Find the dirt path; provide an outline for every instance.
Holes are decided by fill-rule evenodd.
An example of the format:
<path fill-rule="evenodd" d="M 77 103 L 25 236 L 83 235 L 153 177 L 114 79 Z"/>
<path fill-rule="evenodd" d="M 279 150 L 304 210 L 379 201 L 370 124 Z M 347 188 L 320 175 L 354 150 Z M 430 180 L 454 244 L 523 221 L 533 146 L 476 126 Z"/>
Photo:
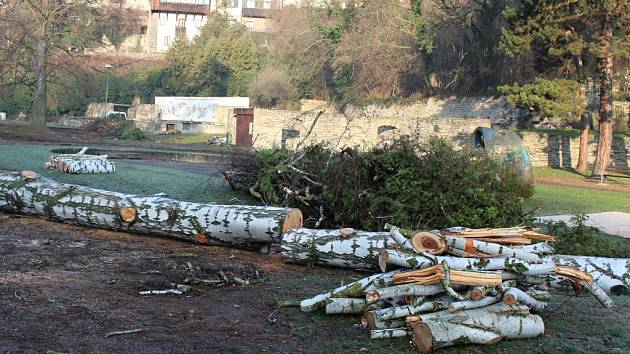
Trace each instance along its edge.
<path fill-rule="evenodd" d="M 597 190 L 613 191 L 626 192 L 630 192 L 630 187 L 620 185 L 612 184 L 600 184 L 596 182 L 563 179 L 562 178 L 544 177 L 536 177 L 535 182 L 538 184 L 543 184 L 561 186 L 570 187 L 585 188 Z"/>

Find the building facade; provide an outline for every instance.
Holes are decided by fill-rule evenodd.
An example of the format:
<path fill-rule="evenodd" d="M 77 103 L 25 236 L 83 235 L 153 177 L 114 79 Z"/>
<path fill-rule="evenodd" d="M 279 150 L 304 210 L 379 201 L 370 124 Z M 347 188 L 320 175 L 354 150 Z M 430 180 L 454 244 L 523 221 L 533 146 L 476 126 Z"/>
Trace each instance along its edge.
<path fill-rule="evenodd" d="M 146 39 L 145 51 L 152 52 L 166 52 L 174 42 L 178 36 L 184 36 L 189 39 L 193 39 L 200 31 L 207 21 L 208 14 L 210 10 L 210 0 L 150 0 L 150 14 Z"/>

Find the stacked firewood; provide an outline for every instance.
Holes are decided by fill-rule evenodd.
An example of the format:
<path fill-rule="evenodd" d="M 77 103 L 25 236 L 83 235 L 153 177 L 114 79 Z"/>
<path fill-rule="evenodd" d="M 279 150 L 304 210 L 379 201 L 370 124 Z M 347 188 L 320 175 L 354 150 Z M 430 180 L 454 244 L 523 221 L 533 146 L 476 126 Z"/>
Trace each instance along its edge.
<path fill-rule="evenodd" d="M 115 164 L 111 161 L 109 161 L 107 155 L 86 155 L 87 147 L 85 147 L 77 153 L 73 154 L 63 154 L 53 155 L 49 157 L 49 161 L 44 164 L 44 169 L 51 169 L 63 172 L 75 174 L 90 174 L 111 173 L 115 173 Z"/>
<path fill-rule="evenodd" d="M 628 260 L 566 256 L 553 256 L 553 247 L 547 242 L 555 239 L 529 228 L 488 229 L 476 230 L 457 228 L 428 232 L 404 233 L 393 227 L 389 233 L 365 233 L 347 229 L 338 230 L 293 230 L 285 234 L 282 247 L 285 260 L 301 263 L 308 262 L 338 266 L 360 264 L 366 268 L 379 268 L 382 272 L 302 301 L 300 305 L 302 311 L 325 310 L 326 314 L 361 314 L 361 325 L 369 330 L 371 339 L 409 336 L 413 345 L 422 353 L 457 344 L 489 344 L 504 339 L 532 338 L 544 334 L 544 323 L 539 314 L 547 308 L 551 288 L 571 289 L 576 292 L 588 291 L 606 308 L 614 306 L 609 294 L 628 287 L 627 270 Z M 544 240 L 544 242 L 532 244 L 531 240 Z"/>

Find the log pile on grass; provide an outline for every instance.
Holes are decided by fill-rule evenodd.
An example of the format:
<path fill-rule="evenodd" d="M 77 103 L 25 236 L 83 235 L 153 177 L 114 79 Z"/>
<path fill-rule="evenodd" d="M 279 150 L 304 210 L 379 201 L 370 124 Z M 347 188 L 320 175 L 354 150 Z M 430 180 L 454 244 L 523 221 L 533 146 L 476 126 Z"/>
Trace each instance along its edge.
<path fill-rule="evenodd" d="M 409 337 L 413 345 L 421 352 L 429 352 L 438 348 L 461 344 L 489 344 L 506 339 L 532 338 L 544 334 L 545 326 L 540 314 L 547 309 L 551 290 L 556 288 L 579 292 L 589 292 L 604 306 L 610 309 L 614 304 L 609 294 L 628 289 L 630 260 L 553 255 L 553 236 L 546 235 L 535 229 L 518 227 L 505 229 L 480 229 L 476 230 L 453 228 L 440 231 L 404 233 L 393 227 L 389 233 L 372 233 L 356 232 L 349 237 L 342 237 L 341 231 L 327 230 L 296 230 L 288 232 L 283 239 L 282 251 L 284 259 L 290 262 L 323 264 L 356 268 L 378 269 L 382 272 L 299 302 L 302 312 L 321 310 L 330 315 L 343 314 L 361 315 L 361 325 L 369 331 L 370 339 Z"/>

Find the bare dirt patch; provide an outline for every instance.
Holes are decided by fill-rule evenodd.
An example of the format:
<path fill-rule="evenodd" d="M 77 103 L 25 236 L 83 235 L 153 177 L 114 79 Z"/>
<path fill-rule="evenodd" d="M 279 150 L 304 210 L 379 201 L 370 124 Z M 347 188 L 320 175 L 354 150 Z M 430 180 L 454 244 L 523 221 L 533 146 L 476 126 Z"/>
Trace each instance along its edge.
<path fill-rule="evenodd" d="M 278 258 L 216 247 L 202 247 L 170 240 L 88 229 L 47 222 L 25 217 L 17 217 L 0 214 L 0 261 L 3 266 L 0 276 L 0 352 L 45 352 L 49 350 L 64 352 L 230 352 L 297 351 L 299 338 L 290 336 L 289 328 L 280 322 L 272 325 L 266 318 L 273 309 L 274 292 L 271 285 L 280 278 L 296 273 L 297 268 L 282 264 Z M 193 289 L 183 295 L 139 296 L 139 291 L 170 288 L 177 284 L 188 284 Z M 141 328 L 138 333 L 105 338 L 107 332 Z M 296 295 L 304 293 L 296 288 Z"/>

